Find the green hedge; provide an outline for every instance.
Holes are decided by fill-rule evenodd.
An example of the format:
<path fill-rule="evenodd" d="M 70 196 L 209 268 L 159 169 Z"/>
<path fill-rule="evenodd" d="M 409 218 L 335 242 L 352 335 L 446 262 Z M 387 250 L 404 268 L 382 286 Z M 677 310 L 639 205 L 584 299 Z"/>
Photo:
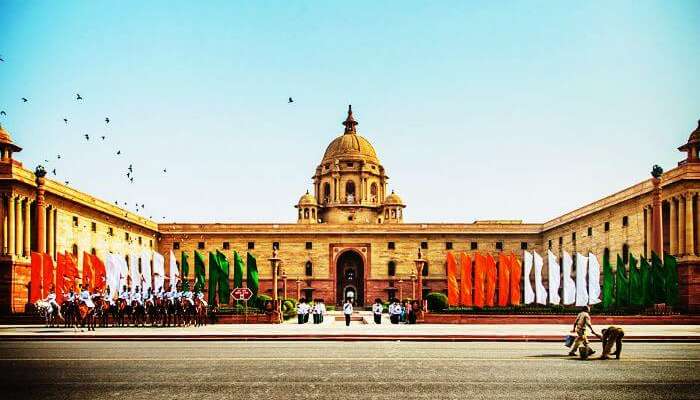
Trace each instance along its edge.
<path fill-rule="evenodd" d="M 442 309 L 436 309 L 437 313 L 454 314 L 476 314 L 505 315 L 575 315 L 581 311 L 581 307 L 558 305 L 548 305 L 532 304 L 530 305 L 499 307 L 486 307 L 482 308 L 472 307 L 453 307 Z M 619 307 L 605 310 L 601 304 L 591 306 L 591 314 L 618 315 L 639 315 L 645 313 L 645 308 L 636 306 Z M 430 306 L 430 301 L 428 306 L 431 311 Z"/>
<path fill-rule="evenodd" d="M 442 311 L 448 309 L 448 299 L 446 295 L 442 293 L 436 292 L 431 292 L 426 296 L 428 311 Z"/>

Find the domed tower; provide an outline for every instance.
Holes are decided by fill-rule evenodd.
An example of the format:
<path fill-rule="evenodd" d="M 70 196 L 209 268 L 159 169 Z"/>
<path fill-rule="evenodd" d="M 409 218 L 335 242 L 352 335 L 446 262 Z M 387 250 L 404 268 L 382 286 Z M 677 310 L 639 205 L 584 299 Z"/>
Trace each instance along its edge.
<path fill-rule="evenodd" d="M 405 206 L 402 201 L 400 197 L 392 190 L 391 194 L 385 199 L 383 208 L 384 212 L 384 223 L 399 223 L 403 222 L 403 211 L 402 211 Z"/>
<path fill-rule="evenodd" d="M 14 144 L 9 133 L 0 125 L 0 162 L 8 163 L 12 161 L 12 153 L 16 152 L 20 152 L 22 150 L 18 145 Z"/>
<path fill-rule="evenodd" d="M 700 150 L 700 119 L 698 122 L 698 127 L 693 131 L 692 131 L 686 144 L 679 147 L 678 150 L 682 151 L 687 153 L 686 159 L 678 163 L 680 165 L 687 163 L 700 163 L 700 158 L 699 154 Z"/>
<path fill-rule="evenodd" d="M 298 223 L 314 224 L 318 222 L 318 204 L 316 198 L 312 195 L 308 191 L 303 195 L 301 197 L 297 205 L 295 206 L 298 210 Z"/>
<path fill-rule="evenodd" d="M 326 223 L 369 223 L 384 223 L 384 205 L 388 178 L 383 167 L 380 163 L 374 148 L 368 140 L 357 134 L 357 128 L 358 122 L 354 119 L 352 107 L 349 106 L 346 120 L 342 123 L 344 127 L 344 133 L 329 144 L 313 177 L 315 199 L 318 205 L 318 221 Z"/>

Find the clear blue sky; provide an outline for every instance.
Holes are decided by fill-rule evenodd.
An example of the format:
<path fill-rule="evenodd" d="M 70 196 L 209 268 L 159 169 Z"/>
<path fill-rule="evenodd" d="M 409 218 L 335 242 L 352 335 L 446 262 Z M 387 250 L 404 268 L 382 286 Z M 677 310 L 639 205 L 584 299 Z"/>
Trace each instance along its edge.
<path fill-rule="evenodd" d="M 654 162 L 669 170 L 683 157 L 675 148 L 685 141 L 700 117 L 700 1 L 590 1 L 320 2 L 12 1 L 0 0 L 0 108 L 8 113 L 0 121 L 24 149 L 18 156 L 30 169 L 49 158 L 48 169 L 57 168 L 58 179 L 105 200 L 146 204 L 145 214 L 159 221 L 294 222 L 296 213 L 292 206 L 311 184 L 311 178 L 327 144 L 340 133 L 348 102 L 353 104 L 360 132 L 373 143 L 391 179 L 389 186 L 404 198 L 408 222 L 471 222 L 476 219 L 518 219 L 541 222 L 647 178 Z M 129 163 L 134 165 L 135 184 L 129 184 L 125 175 Z M 75 92 L 85 97 L 79 104 Z"/>

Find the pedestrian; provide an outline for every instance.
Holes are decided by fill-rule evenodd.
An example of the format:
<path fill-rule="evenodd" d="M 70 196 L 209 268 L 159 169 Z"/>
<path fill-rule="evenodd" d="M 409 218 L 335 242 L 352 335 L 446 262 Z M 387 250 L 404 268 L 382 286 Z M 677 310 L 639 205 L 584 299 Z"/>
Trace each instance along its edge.
<path fill-rule="evenodd" d="M 326 314 L 326 309 L 325 302 L 323 299 L 319 299 L 320 304 L 319 323 L 323 323 L 325 312 Z"/>
<path fill-rule="evenodd" d="M 413 302 L 409 302 L 407 305 L 408 309 L 407 314 L 407 323 L 410 324 L 416 324 L 416 310 L 417 304 L 414 300 Z"/>
<path fill-rule="evenodd" d="M 382 315 L 383 309 L 383 305 L 380 298 L 376 298 L 374 303 L 372 307 L 373 315 L 375 324 L 381 324 Z"/>
<path fill-rule="evenodd" d="M 346 326 L 350 326 L 351 316 L 353 312 L 353 308 L 351 300 L 348 298 L 344 304 L 343 307 L 343 312 L 345 319 Z"/>
<path fill-rule="evenodd" d="M 598 336 L 595 332 L 591 324 L 591 318 L 589 314 L 590 310 L 590 306 L 583 306 L 581 312 L 577 316 L 571 332 L 577 334 L 577 338 L 575 340 L 569 353 L 569 356 L 575 356 L 579 345 L 583 344 L 584 347 L 588 353 L 586 357 L 596 353 L 588 345 L 588 341 L 586 333 L 587 327 L 594 335 Z"/>
<path fill-rule="evenodd" d="M 320 299 L 316 299 L 315 298 L 314 303 L 312 310 L 313 316 L 313 323 L 316 324 L 320 324 L 321 308 L 321 304 L 319 300 Z"/>
<path fill-rule="evenodd" d="M 407 303 L 405 300 L 401 302 L 401 314 L 400 321 L 403 323 L 407 323 Z"/>
<path fill-rule="evenodd" d="M 401 306 L 396 299 L 394 299 L 391 306 L 389 311 L 390 315 L 390 320 L 392 324 L 399 324 L 401 315 L 403 311 Z"/>
<path fill-rule="evenodd" d="M 308 312 L 308 306 L 306 302 L 305 298 L 301 298 L 297 306 L 297 310 L 298 324 L 304 324 L 305 322 L 305 313 Z"/>
<path fill-rule="evenodd" d="M 613 344 L 617 345 L 616 346 L 615 353 L 616 359 L 620 359 L 621 352 L 622 348 L 622 339 L 624 336 L 624 332 L 622 328 L 613 326 L 608 327 L 608 328 L 601 331 L 602 335 L 602 339 L 603 351 L 600 359 L 608 359 L 612 349 Z"/>

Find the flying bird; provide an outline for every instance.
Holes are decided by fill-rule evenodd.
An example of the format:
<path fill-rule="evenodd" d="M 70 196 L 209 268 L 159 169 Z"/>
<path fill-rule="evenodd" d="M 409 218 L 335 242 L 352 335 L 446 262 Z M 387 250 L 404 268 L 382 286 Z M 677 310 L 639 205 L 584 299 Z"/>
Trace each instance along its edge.
<path fill-rule="evenodd" d="M 5 62 L 4 57 L 3 59 L 0 55 L 0 62 Z"/>
<path fill-rule="evenodd" d="M 0 115 L 6 116 L 7 115 L 5 111 L 3 110 L 4 111 L 0 111 Z"/>
<path fill-rule="evenodd" d="M 133 183 L 134 179 L 132 176 L 131 178 L 129 178 L 131 183 Z"/>
<path fill-rule="evenodd" d="M 59 153 L 57 156 L 57 159 L 61 159 L 61 155 Z"/>
<path fill-rule="evenodd" d="M 85 139 L 89 141 L 89 136 L 90 135 L 86 134 L 84 135 Z"/>
<path fill-rule="evenodd" d="M 49 163 L 49 160 L 47 159 L 44 160 L 46 161 L 44 162 Z"/>
<path fill-rule="evenodd" d="M 127 172 L 126 175 L 129 179 L 130 176 L 130 172 Z"/>
<path fill-rule="evenodd" d="M 288 103 L 293 103 L 294 101 L 292 97 L 289 97 L 288 99 Z"/>
<path fill-rule="evenodd" d="M 163 169 L 163 172 L 166 173 L 167 173 L 167 169 Z"/>
<path fill-rule="evenodd" d="M 121 153 L 120 149 L 119 152 L 118 150 L 116 154 L 118 155 L 122 154 Z"/>
<path fill-rule="evenodd" d="M 23 102 L 28 102 L 28 99 L 24 97 L 21 98 Z"/>
<path fill-rule="evenodd" d="M 69 119 L 65 118 L 63 120 L 65 124 L 68 124 L 68 120 Z"/>
<path fill-rule="evenodd" d="M 118 202 L 116 201 L 113 203 L 116 205 L 118 205 Z"/>
<path fill-rule="evenodd" d="M 52 172 L 53 175 L 56 175 L 56 169 L 53 169 Z"/>
<path fill-rule="evenodd" d="M 105 119 L 105 123 L 108 124 L 109 124 L 110 120 L 107 116 Z"/>
<path fill-rule="evenodd" d="M 69 181 L 64 181 L 65 185 L 68 185 L 69 183 Z"/>
<path fill-rule="evenodd" d="M 106 136 L 101 136 L 101 139 L 104 140 L 105 140 Z"/>
<path fill-rule="evenodd" d="M 133 172 L 133 166 L 131 163 L 128 168 L 129 172 Z"/>
<path fill-rule="evenodd" d="M 83 100 L 82 96 L 78 93 L 76 93 L 76 100 Z"/>

